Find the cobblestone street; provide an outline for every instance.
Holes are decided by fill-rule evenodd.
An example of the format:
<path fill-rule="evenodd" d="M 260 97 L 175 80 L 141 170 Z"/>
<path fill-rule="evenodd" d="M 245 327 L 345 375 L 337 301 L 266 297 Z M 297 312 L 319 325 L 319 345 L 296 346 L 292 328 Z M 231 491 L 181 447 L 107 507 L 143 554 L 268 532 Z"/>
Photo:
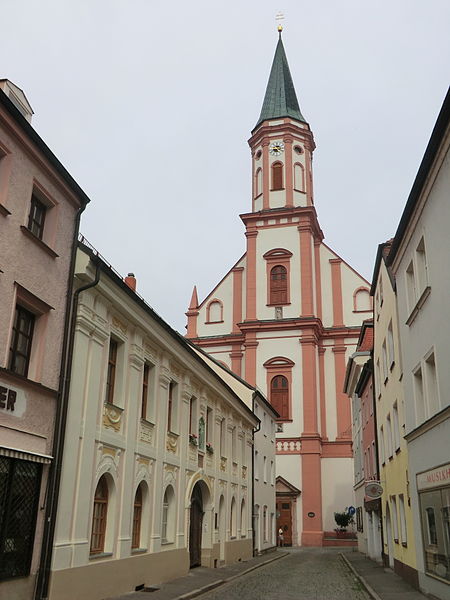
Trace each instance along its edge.
<path fill-rule="evenodd" d="M 289 551 L 289 556 L 268 565 L 235 580 L 214 591 L 201 596 L 202 600 L 269 600 L 368 600 L 368 595 L 344 563 L 338 552 L 328 549 L 284 549 Z"/>

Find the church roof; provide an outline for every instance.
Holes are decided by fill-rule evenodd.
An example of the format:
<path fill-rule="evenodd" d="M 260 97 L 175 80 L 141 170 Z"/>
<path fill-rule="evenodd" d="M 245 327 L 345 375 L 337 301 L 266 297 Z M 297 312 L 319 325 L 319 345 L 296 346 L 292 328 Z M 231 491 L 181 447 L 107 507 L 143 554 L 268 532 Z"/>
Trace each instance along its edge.
<path fill-rule="evenodd" d="M 280 33 L 280 35 L 276 49 L 268 82 L 260 116 L 256 125 L 256 128 L 262 121 L 284 117 L 289 117 L 304 122 L 306 122 L 300 110 L 286 56 Z"/>

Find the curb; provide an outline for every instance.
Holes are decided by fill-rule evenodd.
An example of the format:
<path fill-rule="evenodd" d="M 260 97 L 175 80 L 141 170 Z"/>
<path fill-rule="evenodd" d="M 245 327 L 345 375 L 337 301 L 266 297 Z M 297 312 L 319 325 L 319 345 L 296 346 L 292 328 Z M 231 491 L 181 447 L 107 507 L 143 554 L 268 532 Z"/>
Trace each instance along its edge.
<path fill-rule="evenodd" d="M 252 571 L 262 567 L 270 563 L 284 558 L 290 554 L 286 552 L 286 553 L 276 556 L 265 561 L 252 566 L 245 570 L 237 574 L 231 576 L 225 579 L 221 579 L 186 593 L 175 598 L 174 600 L 189 600 L 197 597 L 205 593 L 223 585 L 232 581 L 237 578 L 247 574 Z M 381 600 L 380 598 L 375 600 Z"/>
<path fill-rule="evenodd" d="M 360 575 L 353 566 L 344 555 L 343 553 L 339 553 L 344 562 L 349 568 L 353 574 L 356 578 L 366 590 L 373 600 L 383 600 L 368 583 L 363 576 Z"/>

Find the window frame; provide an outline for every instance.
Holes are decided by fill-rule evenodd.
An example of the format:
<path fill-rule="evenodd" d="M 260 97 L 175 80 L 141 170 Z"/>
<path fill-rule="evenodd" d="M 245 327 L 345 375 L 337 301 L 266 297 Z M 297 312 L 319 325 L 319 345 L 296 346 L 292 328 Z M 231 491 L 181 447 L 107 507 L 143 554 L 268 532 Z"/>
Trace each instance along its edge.
<path fill-rule="evenodd" d="M 142 486 L 143 485 L 139 484 L 136 491 L 134 499 L 133 513 L 132 528 L 132 538 L 131 547 L 133 551 L 140 548 L 141 527 L 142 521 L 143 499 L 142 489 Z"/>
<path fill-rule="evenodd" d="M 282 161 L 277 160 L 272 163 L 270 167 L 271 179 L 271 187 L 270 191 L 279 191 L 284 190 L 284 165 Z"/>
<path fill-rule="evenodd" d="M 35 237 L 44 242 L 44 232 L 46 216 L 47 216 L 48 207 L 35 192 L 33 189 L 31 197 L 29 214 L 28 217 L 27 228 Z"/>
<path fill-rule="evenodd" d="M 115 338 L 111 337 L 110 338 L 108 349 L 108 354 L 106 375 L 105 384 L 105 401 L 106 403 L 114 405 L 114 397 L 117 374 L 117 361 L 119 346 L 119 342 Z"/>
<path fill-rule="evenodd" d="M 36 320 L 36 315 L 21 305 L 20 302 L 16 302 L 15 311 L 11 335 L 11 339 L 8 362 L 8 370 L 19 375 L 26 377 L 28 377 L 29 368 L 32 350 L 33 339 L 34 335 Z M 26 317 L 29 321 L 29 329 L 27 334 L 19 329 L 20 319 Z M 18 349 L 19 343 L 19 337 L 22 335 L 26 339 L 27 347 L 25 354 Z M 23 372 L 16 369 L 15 364 L 18 356 L 22 357 L 25 360 Z"/>
<path fill-rule="evenodd" d="M 105 474 L 99 478 L 95 489 L 93 505 L 90 544 L 90 556 L 104 553 L 105 545 L 108 513 L 109 493 L 108 485 Z M 105 496 L 97 496 L 100 484 L 104 495 Z M 97 546 L 93 547 L 94 536 L 98 536 L 98 542 Z M 100 515 L 96 516 L 96 508 L 100 507 L 99 509 Z M 99 524 L 98 530 L 93 531 L 97 524 Z"/>

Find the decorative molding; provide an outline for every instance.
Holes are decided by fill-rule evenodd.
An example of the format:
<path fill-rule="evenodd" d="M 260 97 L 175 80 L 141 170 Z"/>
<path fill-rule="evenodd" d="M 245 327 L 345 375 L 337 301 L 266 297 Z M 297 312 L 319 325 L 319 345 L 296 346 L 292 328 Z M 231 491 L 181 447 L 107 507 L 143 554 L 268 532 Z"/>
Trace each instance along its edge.
<path fill-rule="evenodd" d="M 166 450 L 175 454 L 177 453 L 178 447 L 178 434 L 176 434 L 172 432 L 167 432 L 166 437 Z"/>
<path fill-rule="evenodd" d="M 151 444 L 153 443 L 153 437 L 154 425 L 148 422 L 144 422 L 141 420 L 140 424 L 140 428 L 139 439 L 144 442 Z"/>
<path fill-rule="evenodd" d="M 127 325 L 118 318 L 117 316 L 113 315 L 112 317 L 111 324 L 112 328 L 116 329 L 117 330 L 124 336 L 126 336 L 127 332 Z"/>
<path fill-rule="evenodd" d="M 227 458 L 223 457 L 221 457 L 220 468 L 221 471 L 225 472 L 227 467 Z"/>
<path fill-rule="evenodd" d="M 117 432 L 120 431 L 123 409 L 112 404 L 106 402 L 104 403 L 103 418 L 103 426 L 106 428 L 110 428 Z"/>
<path fill-rule="evenodd" d="M 247 475 L 247 466 L 242 466 L 241 477 L 242 479 L 246 479 Z"/>

